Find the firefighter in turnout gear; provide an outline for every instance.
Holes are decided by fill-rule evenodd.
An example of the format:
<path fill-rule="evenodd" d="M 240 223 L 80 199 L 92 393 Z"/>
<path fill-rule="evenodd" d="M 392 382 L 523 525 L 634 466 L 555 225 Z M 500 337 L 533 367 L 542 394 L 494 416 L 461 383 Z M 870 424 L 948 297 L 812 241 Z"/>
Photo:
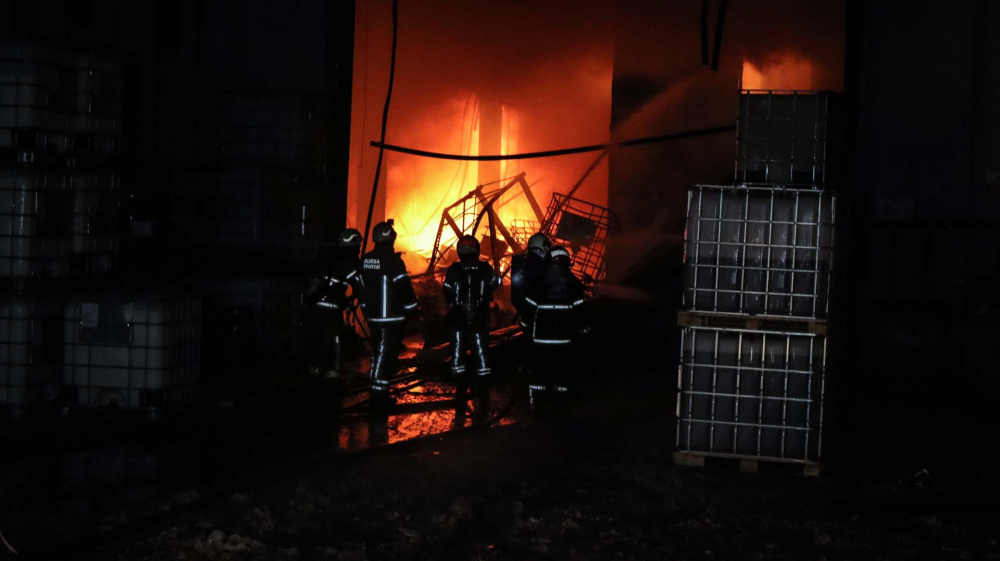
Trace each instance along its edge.
<path fill-rule="evenodd" d="M 526 305 L 533 313 L 530 333 L 532 359 L 534 371 L 529 388 L 529 397 L 532 404 L 537 405 L 538 393 L 566 393 L 572 372 L 573 353 L 570 352 L 571 346 L 582 335 L 590 332 L 581 310 L 585 301 L 584 285 L 570 270 L 571 261 L 569 252 L 563 246 L 554 246 L 549 250 L 547 266 L 530 293 L 525 297 Z"/>
<path fill-rule="evenodd" d="M 362 241 L 361 233 L 354 229 L 347 229 L 340 233 L 335 243 L 325 246 L 321 254 L 318 274 L 307 297 L 307 308 L 311 323 L 312 347 L 310 373 L 322 373 L 328 378 L 339 378 L 341 373 L 342 349 L 341 345 L 345 330 L 344 312 L 349 308 L 348 288 L 353 287 L 352 296 L 359 292 L 358 278 L 359 252 Z"/>
<path fill-rule="evenodd" d="M 491 373 L 487 358 L 489 329 L 489 310 L 498 281 L 492 266 L 480 258 L 480 244 L 474 236 L 465 235 L 455 245 L 460 260 L 448 268 L 443 286 L 448 309 L 448 323 L 452 333 L 452 356 L 451 373 L 456 376 L 466 373 L 466 353 L 471 350 L 474 357 L 474 367 L 476 376 L 485 376 Z"/>
<path fill-rule="evenodd" d="M 551 242 L 544 234 L 536 233 L 529 238 L 526 252 L 512 257 L 511 272 L 511 301 L 519 313 L 521 326 L 527 331 L 530 327 L 534 309 L 526 305 L 526 297 L 537 283 L 544 272 L 548 252 L 551 247 Z"/>
<path fill-rule="evenodd" d="M 402 342 L 404 320 L 409 316 L 418 313 L 418 305 L 413 288 L 400 254 L 394 251 L 395 232 L 391 220 L 377 224 L 371 232 L 375 248 L 362 257 L 359 272 L 362 289 L 361 304 L 369 329 L 373 356 L 370 376 L 372 397 L 380 401 L 388 401 L 388 394 L 390 378 L 394 372 Z"/>

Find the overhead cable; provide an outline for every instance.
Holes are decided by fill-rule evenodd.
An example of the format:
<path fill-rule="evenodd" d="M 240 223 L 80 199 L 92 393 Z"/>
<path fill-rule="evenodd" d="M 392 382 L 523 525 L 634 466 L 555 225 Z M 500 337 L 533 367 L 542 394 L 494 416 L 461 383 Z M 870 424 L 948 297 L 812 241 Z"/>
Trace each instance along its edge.
<path fill-rule="evenodd" d="M 736 125 L 726 125 L 715 127 L 686 131 L 629 140 L 617 143 L 600 144 L 553 150 L 503 155 L 472 155 L 454 154 L 435 152 L 411 148 L 375 141 L 371 141 L 370 145 L 388 151 L 436 159 L 468 161 L 494 161 L 530 159 L 562 156 L 607 150 L 613 148 L 636 146 L 717 134 L 736 130 Z"/>
<path fill-rule="evenodd" d="M 390 67 L 389 78 L 386 98 L 382 116 L 381 129 L 381 137 L 383 143 L 386 138 L 387 120 L 393 86 L 396 56 L 398 20 L 398 0 L 392 0 L 392 41 Z M 361 252 L 365 252 L 375 205 L 379 179 L 381 172 L 384 150 L 380 149 L 374 176 L 373 186 L 366 221 Z"/>

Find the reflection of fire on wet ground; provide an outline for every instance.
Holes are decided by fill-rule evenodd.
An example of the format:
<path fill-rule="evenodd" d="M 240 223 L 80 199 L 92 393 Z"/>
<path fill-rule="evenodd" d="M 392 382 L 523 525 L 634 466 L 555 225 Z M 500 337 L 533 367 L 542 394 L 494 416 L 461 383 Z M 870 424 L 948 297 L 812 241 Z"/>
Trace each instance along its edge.
<path fill-rule="evenodd" d="M 443 362 L 450 352 L 447 344 L 427 345 L 419 333 L 413 333 L 404 338 L 404 348 L 400 354 L 400 368 L 392 378 L 392 392 L 397 405 L 385 414 L 371 415 L 367 407 L 368 394 L 367 389 L 370 358 L 367 353 L 345 363 L 346 375 L 343 381 L 349 392 L 341 401 L 340 408 L 343 412 L 337 425 L 330 428 L 335 431 L 338 450 L 351 451 L 384 444 L 389 444 L 475 425 L 494 422 L 501 427 L 514 423 L 519 416 L 508 414 L 496 420 L 515 397 L 509 380 L 497 376 L 485 383 L 468 385 L 447 377 Z M 514 341 L 520 331 L 516 326 L 493 331 L 491 335 L 491 355 L 495 372 L 509 371 L 510 356 L 500 351 Z"/>
<path fill-rule="evenodd" d="M 358 450 L 372 446 L 395 443 L 424 436 L 444 433 L 448 431 L 488 422 L 498 414 L 512 399 L 512 390 L 503 386 L 469 388 L 432 380 L 423 382 L 395 395 L 397 405 L 387 413 L 364 415 L 344 422 L 338 429 L 338 448 L 347 451 Z M 503 419 L 497 424 L 504 425 L 512 423 L 511 419 Z M 460 397 L 456 400 L 456 391 Z"/>

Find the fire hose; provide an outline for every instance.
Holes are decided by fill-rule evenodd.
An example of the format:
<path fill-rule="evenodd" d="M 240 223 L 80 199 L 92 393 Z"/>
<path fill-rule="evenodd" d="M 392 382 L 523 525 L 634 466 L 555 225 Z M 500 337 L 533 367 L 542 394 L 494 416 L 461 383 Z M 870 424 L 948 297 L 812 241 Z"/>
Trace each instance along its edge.
<path fill-rule="evenodd" d="M 17 555 L 18 551 L 8 542 L 0 530 L 0 540 L 3 544 L 12 554 Z"/>
<path fill-rule="evenodd" d="M 381 123 L 381 137 L 383 144 L 385 139 L 387 126 L 387 120 L 394 80 L 397 41 L 398 19 L 398 0 L 392 0 L 392 36 L 391 57 L 389 79 L 386 98 Z M 362 254 L 365 252 L 370 231 L 375 204 L 378 185 L 383 160 L 384 150 L 380 148 L 375 171 L 374 180 L 361 249 Z"/>
<path fill-rule="evenodd" d="M 616 143 L 599 144 L 552 150 L 502 155 L 469 155 L 434 152 L 389 144 L 382 141 L 371 141 L 370 146 L 390 151 L 417 156 L 439 159 L 465 161 L 497 161 L 529 159 L 570 155 L 589 152 L 601 151 L 613 148 L 629 147 L 716 134 L 736 130 L 735 124 L 691 130 L 628 140 Z"/>

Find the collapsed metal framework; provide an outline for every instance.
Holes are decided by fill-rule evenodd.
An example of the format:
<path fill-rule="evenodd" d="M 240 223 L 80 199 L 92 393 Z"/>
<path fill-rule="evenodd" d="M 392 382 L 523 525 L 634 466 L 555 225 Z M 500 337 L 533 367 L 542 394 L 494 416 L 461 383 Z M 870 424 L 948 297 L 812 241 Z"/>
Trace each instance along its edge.
<path fill-rule="evenodd" d="M 487 191 L 488 184 L 480 185 L 443 211 L 426 274 L 434 273 L 439 262 L 452 247 L 453 243 L 443 247 L 441 242 L 447 226 L 457 238 L 466 235 L 474 235 L 478 232 L 483 218 L 487 219 L 489 236 L 483 240 L 482 254 L 489 257 L 498 276 L 502 279 L 509 271 L 509 263 L 506 259 L 509 255 L 523 252 L 529 237 L 541 231 L 555 243 L 566 246 L 572 252 L 572 271 L 587 284 L 601 283 L 607 276 L 607 243 L 609 234 L 618 227 L 617 218 L 610 209 L 555 192 L 544 215 L 522 172 L 509 180 L 502 180 L 494 183 L 508 182 L 499 188 Z M 532 209 L 536 220 L 514 219 L 507 228 L 497 216 L 497 202 L 514 186 L 519 186 Z"/>
<path fill-rule="evenodd" d="M 488 223 L 490 243 L 482 249 L 487 252 L 497 274 L 501 275 L 501 261 L 509 248 L 516 254 L 524 250 L 523 241 L 514 236 L 500 220 L 496 211 L 496 202 L 515 186 L 520 186 L 522 193 L 531 207 L 539 223 L 543 220 L 544 215 L 525 178 L 525 173 L 523 172 L 508 180 L 503 180 L 476 186 L 474 190 L 453 204 L 444 209 L 435 240 L 428 266 L 427 273 L 432 273 L 440 260 L 454 244 L 441 248 L 446 225 L 459 238 L 465 235 L 476 235 L 484 215 Z M 490 190 L 486 187 L 504 182 L 508 181 L 502 187 Z M 498 232 L 507 246 L 502 245 L 497 237 Z"/>
<path fill-rule="evenodd" d="M 601 283 L 607 277 L 607 243 L 609 234 L 618 227 L 617 217 L 610 209 L 562 194 L 554 192 L 543 223 L 543 233 L 555 243 L 563 245 L 570 249 L 572 254 L 572 271 L 587 284 Z"/>
<path fill-rule="evenodd" d="M 509 229 L 513 237 L 522 247 L 526 247 L 531 236 L 540 231 L 541 227 L 541 223 L 531 220 L 515 219 L 511 221 Z"/>

